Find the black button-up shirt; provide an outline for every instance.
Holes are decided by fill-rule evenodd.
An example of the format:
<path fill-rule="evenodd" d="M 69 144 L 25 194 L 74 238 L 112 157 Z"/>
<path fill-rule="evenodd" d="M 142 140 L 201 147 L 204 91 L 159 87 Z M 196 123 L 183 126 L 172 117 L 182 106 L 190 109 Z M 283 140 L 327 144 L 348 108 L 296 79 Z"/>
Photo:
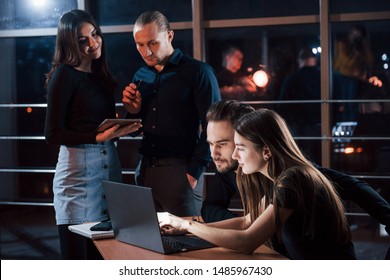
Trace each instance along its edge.
<path fill-rule="evenodd" d="M 137 84 L 142 79 L 139 89 L 142 96 L 142 102 L 141 111 L 135 115 L 128 114 L 129 118 L 141 117 L 143 126 L 143 138 L 140 150 L 141 154 L 146 157 L 164 158 L 169 157 L 190 158 L 190 163 L 186 172 L 196 178 L 200 176 L 204 168 L 211 160 L 206 134 L 206 113 L 211 104 L 220 100 L 219 86 L 213 69 L 207 64 L 183 54 L 180 49 L 176 49 L 161 72 L 156 71 L 154 67 L 143 66 L 134 75 L 133 82 Z"/>

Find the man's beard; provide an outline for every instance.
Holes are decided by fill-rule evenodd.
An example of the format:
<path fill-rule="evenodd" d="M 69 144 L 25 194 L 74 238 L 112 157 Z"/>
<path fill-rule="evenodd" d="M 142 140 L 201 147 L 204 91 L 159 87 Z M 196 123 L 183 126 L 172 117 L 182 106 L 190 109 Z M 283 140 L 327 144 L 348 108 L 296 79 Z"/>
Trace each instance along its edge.
<path fill-rule="evenodd" d="M 237 160 L 233 160 L 230 162 L 231 164 L 223 168 L 217 168 L 217 171 L 220 173 L 227 173 L 231 171 L 236 171 L 238 167 L 238 162 Z"/>

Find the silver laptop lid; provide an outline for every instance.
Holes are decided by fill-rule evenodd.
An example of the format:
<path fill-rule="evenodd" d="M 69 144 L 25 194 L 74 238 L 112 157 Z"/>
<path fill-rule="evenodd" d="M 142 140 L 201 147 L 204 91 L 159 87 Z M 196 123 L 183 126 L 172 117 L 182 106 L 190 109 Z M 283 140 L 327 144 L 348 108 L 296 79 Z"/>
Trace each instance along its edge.
<path fill-rule="evenodd" d="M 115 237 L 117 240 L 161 253 L 164 253 L 159 225 L 150 188 L 107 181 L 103 181 L 103 186 L 107 201 L 108 208 Z"/>

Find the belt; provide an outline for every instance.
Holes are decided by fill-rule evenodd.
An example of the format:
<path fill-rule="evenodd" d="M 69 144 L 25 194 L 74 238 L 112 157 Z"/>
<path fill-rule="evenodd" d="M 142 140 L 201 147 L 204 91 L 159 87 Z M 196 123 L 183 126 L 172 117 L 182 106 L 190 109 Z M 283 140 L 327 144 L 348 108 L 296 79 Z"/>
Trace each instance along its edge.
<path fill-rule="evenodd" d="M 187 164 L 189 163 L 189 159 L 187 158 L 160 158 L 148 157 L 144 157 L 142 160 L 145 165 L 154 167 L 157 166 L 163 166 L 178 165 Z"/>

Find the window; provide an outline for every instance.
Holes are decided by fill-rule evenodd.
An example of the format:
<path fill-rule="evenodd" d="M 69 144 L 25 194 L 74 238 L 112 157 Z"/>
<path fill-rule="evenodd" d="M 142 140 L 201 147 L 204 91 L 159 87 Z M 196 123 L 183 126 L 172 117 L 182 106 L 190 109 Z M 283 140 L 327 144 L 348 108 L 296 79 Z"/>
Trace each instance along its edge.
<path fill-rule="evenodd" d="M 0 30 L 25 29 L 42 28 L 57 27 L 58 20 L 62 14 L 66 11 L 73 9 L 77 7 L 77 0 L 37 1 L 24 0 L 6 1 L 0 1 Z"/>

